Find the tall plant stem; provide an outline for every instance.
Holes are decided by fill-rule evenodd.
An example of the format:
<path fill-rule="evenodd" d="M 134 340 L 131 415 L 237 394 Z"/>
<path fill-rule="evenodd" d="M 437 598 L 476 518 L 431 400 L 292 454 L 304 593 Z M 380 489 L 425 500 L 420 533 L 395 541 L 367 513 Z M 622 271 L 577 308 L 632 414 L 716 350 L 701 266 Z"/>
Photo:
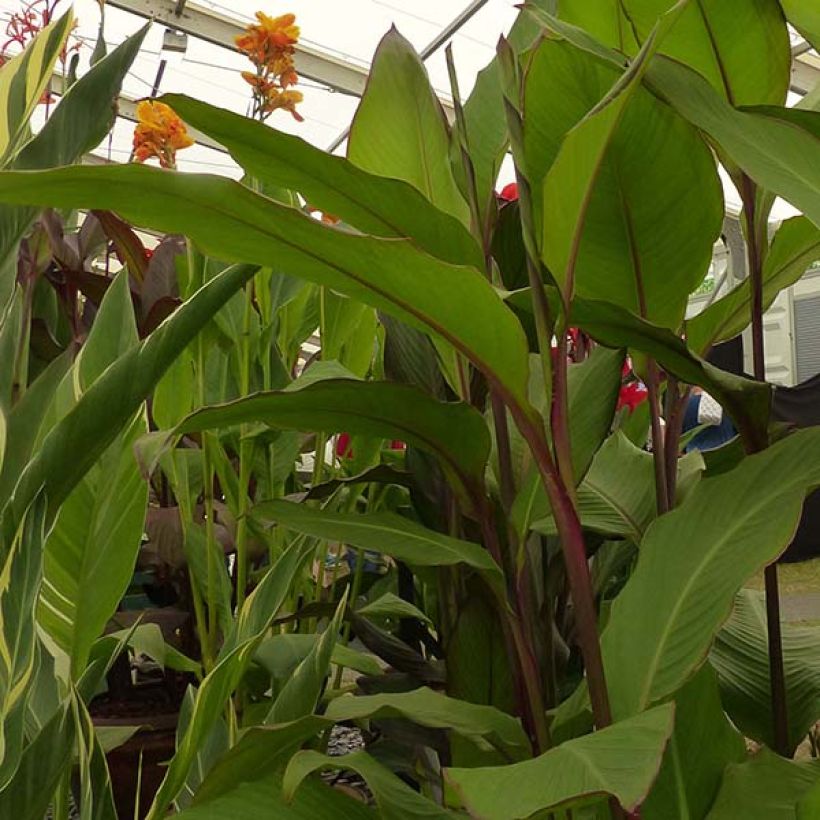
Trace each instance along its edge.
<path fill-rule="evenodd" d="M 667 391 L 667 404 L 668 410 L 666 414 L 667 422 L 665 439 L 664 443 L 667 493 L 670 507 L 674 507 L 677 491 L 678 454 L 680 447 L 684 412 L 690 393 L 688 388 L 679 394 L 679 384 L 676 378 L 670 376 Z"/>
<path fill-rule="evenodd" d="M 238 515 L 236 537 L 237 570 L 236 593 L 236 607 L 239 612 L 244 603 L 248 581 L 247 514 L 253 444 L 248 437 L 249 431 L 248 425 L 243 425 L 240 429 Z M 244 291 L 244 308 L 241 346 L 240 379 L 240 394 L 244 397 L 250 394 L 251 364 L 250 335 L 253 307 L 254 279 L 246 283 Z"/>
<path fill-rule="evenodd" d="M 566 328 L 562 328 L 558 335 L 556 356 L 553 365 L 553 390 L 550 421 L 552 431 L 555 460 L 560 478 L 572 501 L 575 502 L 575 481 L 572 463 L 569 423 L 568 375 L 567 356 L 568 352 Z"/>
<path fill-rule="evenodd" d="M 596 726 L 601 729 L 611 724 L 611 712 L 597 627 L 597 617 L 592 586 L 580 521 L 571 499 L 558 474 L 550 453 L 549 446 L 539 422 L 517 406 L 511 408 L 521 433 L 526 439 L 532 452 L 551 506 L 562 548 L 570 591 L 575 609 L 578 637 L 585 666 L 592 710 Z"/>
<path fill-rule="evenodd" d="M 653 459 L 656 490 L 656 503 L 658 515 L 662 515 L 670 509 L 670 500 L 667 486 L 664 439 L 661 423 L 661 417 L 659 395 L 659 373 L 657 365 L 654 359 L 648 359 L 647 387 L 651 424 Z"/>
<path fill-rule="evenodd" d="M 766 222 L 758 226 L 756 212 L 756 185 L 744 174 L 741 178 L 740 191 L 746 230 L 747 252 L 751 293 L 751 318 L 753 373 L 756 380 L 765 381 L 765 359 L 763 317 L 763 258 Z M 773 563 L 764 570 L 770 676 L 771 703 L 774 722 L 774 735 L 776 750 L 780 755 L 789 756 L 785 674 L 784 670 L 777 566 Z"/>

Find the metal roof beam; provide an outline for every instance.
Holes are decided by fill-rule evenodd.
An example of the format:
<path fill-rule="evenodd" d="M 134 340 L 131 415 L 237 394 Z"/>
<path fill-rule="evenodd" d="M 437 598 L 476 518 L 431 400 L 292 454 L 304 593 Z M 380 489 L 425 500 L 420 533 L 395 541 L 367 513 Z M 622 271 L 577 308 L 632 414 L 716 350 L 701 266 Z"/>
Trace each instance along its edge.
<path fill-rule="evenodd" d="M 796 55 L 792 62 L 792 69 L 790 89 L 794 92 L 804 96 L 820 84 L 820 57 L 811 52 L 804 52 Z"/>
<path fill-rule="evenodd" d="M 108 5 L 163 24 L 229 50 L 237 51 L 234 40 L 245 28 L 240 21 L 194 4 L 186 3 L 178 16 L 177 11 L 180 5 L 176 0 L 109 0 Z M 327 86 L 339 92 L 359 96 L 363 93 L 369 69 L 351 63 L 341 58 L 300 43 L 296 46 L 295 67 L 299 75 Z"/>

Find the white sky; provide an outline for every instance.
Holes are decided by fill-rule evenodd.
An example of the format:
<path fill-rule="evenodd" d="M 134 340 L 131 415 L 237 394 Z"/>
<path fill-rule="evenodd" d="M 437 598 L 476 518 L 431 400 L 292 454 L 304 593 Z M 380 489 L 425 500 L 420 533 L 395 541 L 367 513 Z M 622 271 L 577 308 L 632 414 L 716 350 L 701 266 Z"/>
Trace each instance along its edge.
<path fill-rule="evenodd" d="M 207 0 L 194 1 L 245 23 L 258 8 L 272 15 L 294 12 L 297 16 L 302 42 L 366 67 L 382 35 L 393 25 L 420 50 L 462 11 L 469 0 L 330 0 L 294 0 L 270 2 L 256 0 L 222 0 L 225 5 Z M 189 36 L 186 55 L 169 60 L 159 92 L 180 92 L 241 113 L 246 111 L 250 89 L 238 74 L 249 65 L 243 56 Z M 476 74 L 492 57 L 498 37 L 507 31 L 517 15 L 516 0 L 490 0 L 452 39 L 462 96 L 466 97 L 474 82 Z M 321 147 L 326 147 L 348 126 L 356 107 L 357 99 L 305 80 L 299 86 L 305 98 L 299 109 L 306 121 L 298 123 L 287 112 L 276 112 L 268 122 L 275 127 L 296 134 Z M 135 99 L 149 95 L 159 66 L 164 26 L 153 25 L 124 85 L 123 92 Z M 179 153 L 178 162 L 181 169 L 239 177 L 240 171 L 228 155 L 198 145 Z M 96 0 L 74 0 L 78 36 L 83 41 L 81 71 L 86 65 L 98 33 L 99 7 Z M 144 19 L 110 7 L 106 9 L 106 40 L 110 49 L 143 25 Z M 134 124 L 118 119 L 113 135 L 96 152 L 117 161 L 128 160 Z M 434 88 L 443 91 L 449 89 L 443 47 L 426 62 Z M 727 177 L 722 174 L 727 207 L 737 211 L 740 201 Z M 778 199 L 772 217 L 780 220 L 797 212 L 789 205 Z M 0 0 L 0 18 L 19 8 L 18 0 Z M 499 187 L 513 178 L 512 163 L 508 160 L 502 168 Z M 60 8 L 68 8 L 68 0 L 61 0 Z M 790 95 L 789 105 L 798 98 Z"/>

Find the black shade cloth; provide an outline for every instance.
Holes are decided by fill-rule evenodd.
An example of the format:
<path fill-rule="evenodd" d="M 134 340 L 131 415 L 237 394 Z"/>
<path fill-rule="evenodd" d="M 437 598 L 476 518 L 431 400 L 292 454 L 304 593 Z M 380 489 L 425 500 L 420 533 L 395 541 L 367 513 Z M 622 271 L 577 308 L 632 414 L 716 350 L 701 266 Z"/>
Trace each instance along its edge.
<path fill-rule="evenodd" d="M 801 428 L 820 425 L 820 374 L 794 387 L 776 387 L 774 393 L 772 416 L 774 420 L 789 423 Z M 793 541 L 780 560 L 784 562 L 799 562 L 820 556 L 820 489 L 806 496 L 802 517 Z M 720 368 L 739 375 L 749 375 L 744 372 L 742 336 L 733 339 L 714 347 L 708 357 L 710 362 Z"/>

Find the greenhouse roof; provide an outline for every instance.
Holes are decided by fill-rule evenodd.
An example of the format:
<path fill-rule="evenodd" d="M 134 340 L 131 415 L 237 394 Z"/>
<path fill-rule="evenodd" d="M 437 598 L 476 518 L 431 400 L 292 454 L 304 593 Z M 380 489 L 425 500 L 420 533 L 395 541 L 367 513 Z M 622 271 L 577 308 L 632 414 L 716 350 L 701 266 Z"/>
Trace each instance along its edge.
<path fill-rule="evenodd" d="M 382 35 L 393 25 L 422 53 L 432 82 L 447 110 L 450 106 L 444 47 L 451 43 L 462 95 L 468 95 L 478 71 L 492 59 L 498 37 L 508 31 L 517 13 L 517 0 L 415 0 L 412 4 L 395 0 L 297 0 L 268 2 L 237 0 L 225 5 L 207 0 L 108 0 L 105 7 L 105 41 L 109 49 L 153 19 L 141 52 L 124 83 L 120 114 L 112 134 L 94 153 L 97 159 L 124 162 L 130 159 L 134 102 L 155 93 L 180 92 L 240 113 L 247 113 L 250 93 L 239 72 L 248 67 L 247 59 L 236 51 L 232 41 L 258 10 L 273 15 L 294 12 L 302 32 L 295 62 L 304 99 L 299 109 L 304 121 L 299 123 L 285 111 L 276 112 L 268 123 L 326 149 L 344 151 L 344 139 L 366 82 L 369 63 Z M 180 169 L 238 177 L 242 172 L 226 153 L 206 138 L 179 156 Z M 794 32 L 792 42 L 795 57 L 789 103 L 794 104 L 820 79 L 820 57 Z M 80 43 L 80 72 L 86 68 L 99 32 L 100 6 L 97 0 L 75 0 L 76 36 Z M 739 209 L 739 200 L 728 179 L 724 178 L 728 211 Z M 0 13 L 5 17 L 20 9 L 20 0 L 0 0 Z M 789 205 L 779 202 L 772 213 L 775 219 L 795 213 Z M 500 183 L 511 181 L 513 172 L 510 161 L 502 167 Z M 69 0 L 57 0 L 57 10 L 68 7 Z"/>

